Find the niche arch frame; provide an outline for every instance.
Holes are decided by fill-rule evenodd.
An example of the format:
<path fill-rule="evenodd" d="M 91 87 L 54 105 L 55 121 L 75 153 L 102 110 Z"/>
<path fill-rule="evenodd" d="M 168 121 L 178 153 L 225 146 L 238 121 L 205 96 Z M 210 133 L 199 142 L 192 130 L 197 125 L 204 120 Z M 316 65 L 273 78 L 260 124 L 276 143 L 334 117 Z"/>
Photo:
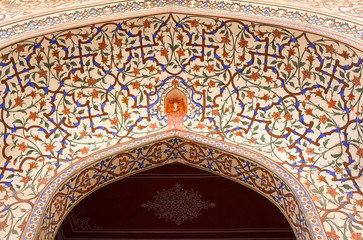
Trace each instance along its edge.
<path fill-rule="evenodd" d="M 293 176 L 269 158 L 260 153 L 250 149 L 185 131 L 174 130 L 159 133 L 110 147 L 85 157 L 62 171 L 52 180 L 42 192 L 36 202 L 24 232 L 21 239 L 53 239 L 63 220 L 73 207 L 86 197 L 102 187 L 124 178 L 163 165 L 177 162 L 207 171 L 236 182 L 257 192 L 271 201 L 282 213 L 289 223 L 298 239 L 326 239 L 321 222 L 316 209 L 310 196 L 302 184 Z M 276 189 L 270 196 L 262 191 L 267 189 Z M 88 173 L 94 171 L 93 177 L 97 178 L 94 183 Z M 58 199 L 64 197 L 64 192 L 67 192 L 64 203 Z M 149 163 L 145 164 L 145 152 L 147 157 Z M 134 154 L 134 160 L 130 161 L 124 156 L 132 158 Z M 274 180 L 274 185 L 269 184 L 268 180 Z M 117 177 L 109 176 L 116 173 Z M 186 161 L 189 156 L 192 160 Z M 225 159 L 222 162 L 216 159 Z M 78 188 L 86 190 L 77 191 Z M 86 185 L 91 185 L 88 190 Z M 219 155 L 215 159 L 214 154 Z"/>

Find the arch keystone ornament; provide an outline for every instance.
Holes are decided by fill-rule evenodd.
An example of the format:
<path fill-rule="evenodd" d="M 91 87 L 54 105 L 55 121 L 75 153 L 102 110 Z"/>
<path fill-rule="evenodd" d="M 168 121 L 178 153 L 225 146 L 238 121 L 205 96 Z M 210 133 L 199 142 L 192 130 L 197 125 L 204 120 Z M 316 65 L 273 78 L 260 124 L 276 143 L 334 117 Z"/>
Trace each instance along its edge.
<path fill-rule="evenodd" d="M 168 115 L 168 129 L 170 130 L 174 129 L 183 130 L 183 119 L 185 115 L 186 113 L 187 115 L 187 100 L 185 95 L 183 92 L 176 88 L 177 82 L 177 80 L 174 80 L 173 85 L 175 85 L 175 88 L 170 91 L 165 97 L 165 111 Z"/>
<path fill-rule="evenodd" d="M 214 173 L 237 182 L 256 191 L 274 203 L 286 217 L 298 239 L 313 239 L 317 237 L 323 238 L 322 226 L 316 210 L 309 195 L 301 184 L 284 169 L 269 159 L 262 155 L 244 148 L 184 131 L 168 131 L 126 143 L 120 144 L 87 157 L 64 170 L 45 188 L 37 202 L 22 239 L 53 239 L 60 224 L 70 210 L 80 201 L 94 191 L 108 184 L 134 174 L 166 164 L 178 162 Z"/>

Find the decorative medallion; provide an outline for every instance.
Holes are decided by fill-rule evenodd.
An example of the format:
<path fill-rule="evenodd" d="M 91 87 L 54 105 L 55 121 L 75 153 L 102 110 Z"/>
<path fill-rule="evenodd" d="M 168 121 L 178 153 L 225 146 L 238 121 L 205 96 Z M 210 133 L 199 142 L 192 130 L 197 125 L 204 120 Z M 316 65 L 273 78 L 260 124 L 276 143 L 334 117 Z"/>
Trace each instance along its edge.
<path fill-rule="evenodd" d="M 155 210 L 155 214 L 166 221 L 174 221 L 177 225 L 181 225 L 184 221 L 188 220 L 192 221 L 200 216 L 203 209 L 207 210 L 211 207 L 215 207 L 215 203 L 211 203 L 208 201 L 202 201 L 200 196 L 198 192 L 192 189 L 187 190 L 182 187 L 177 182 L 174 187 L 168 190 L 163 190 L 157 193 L 154 197 L 154 201 L 152 202 L 143 203 L 141 207 L 147 208 L 150 210 Z"/>

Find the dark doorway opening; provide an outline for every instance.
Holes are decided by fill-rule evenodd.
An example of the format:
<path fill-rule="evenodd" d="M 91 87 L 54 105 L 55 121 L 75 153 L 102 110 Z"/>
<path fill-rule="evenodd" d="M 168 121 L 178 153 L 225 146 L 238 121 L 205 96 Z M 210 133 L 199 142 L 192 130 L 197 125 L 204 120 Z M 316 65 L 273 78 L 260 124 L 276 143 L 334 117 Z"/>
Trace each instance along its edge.
<path fill-rule="evenodd" d="M 92 240 L 111 239 L 228 239 L 289 240 L 296 239 L 292 230 L 286 219 L 277 207 L 271 202 L 258 193 L 231 180 L 182 164 L 170 164 L 131 176 L 106 186 L 96 191 L 87 197 L 74 207 L 64 220 L 57 234 L 56 240 L 80 240 L 88 239 Z"/>

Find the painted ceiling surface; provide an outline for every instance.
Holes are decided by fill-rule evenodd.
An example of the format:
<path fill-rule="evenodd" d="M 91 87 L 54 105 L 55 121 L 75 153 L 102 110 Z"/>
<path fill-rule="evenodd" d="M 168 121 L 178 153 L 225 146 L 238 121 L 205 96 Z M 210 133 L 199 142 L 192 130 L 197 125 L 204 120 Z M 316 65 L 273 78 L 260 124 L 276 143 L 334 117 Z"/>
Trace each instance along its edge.
<path fill-rule="evenodd" d="M 48 182 L 62 170 L 84 157 L 106 147 L 168 129 L 168 116 L 165 112 L 164 98 L 171 89 L 178 88 L 187 96 L 187 113 L 182 124 L 185 130 L 255 150 L 268 156 L 290 172 L 307 188 L 318 211 L 328 239 L 360 239 L 363 225 L 362 164 L 363 151 L 362 52 L 349 46 L 328 38 L 295 30 L 253 22 L 229 19 L 178 14 L 161 15 L 116 21 L 81 27 L 29 39 L 3 48 L 0 53 L 1 119 L 2 156 L 0 170 L 0 204 L 2 211 L 0 218 L 0 239 L 17 239 L 23 231 L 36 199 Z"/>
<path fill-rule="evenodd" d="M 362 4 L 361 0 L 331 0 L 327 1 L 315 0 L 284 0 L 271 2 L 267 1 L 218 1 L 201 0 L 197 1 L 193 0 L 186 1 L 168 0 L 156 1 L 152 0 L 140 1 L 97 1 L 91 0 L 77 1 L 73 0 L 61 1 L 47 1 L 41 0 L 33 1 L 13 0 L 11 1 L 2 1 L 0 5 L 0 41 L 42 30 L 71 23 L 75 23 L 96 18 L 119 15 L 119 17 L 125 17 L 125 13 L 131 13 L 147 11 L 158 9 L 166 9 L 174 11 L 184 9 L 192 9 L 206 11 L 212 11 L 230 13 L 243 14 L 245 18 L 253 18 L 257 17 L 263 19 L 284 20 L 281 22 L 288 26 L 292 26 L 284 21 L 291 21 L 302 24 L 311 31 L 310 27 L 314 27 L 314 32 L 320 32 L 319 28 L 331 31 L 328 35 L 336 34 L 340 35 L 341 42 L 345 37 L 351 40 L 363 40 L 362 9 Z"/>

